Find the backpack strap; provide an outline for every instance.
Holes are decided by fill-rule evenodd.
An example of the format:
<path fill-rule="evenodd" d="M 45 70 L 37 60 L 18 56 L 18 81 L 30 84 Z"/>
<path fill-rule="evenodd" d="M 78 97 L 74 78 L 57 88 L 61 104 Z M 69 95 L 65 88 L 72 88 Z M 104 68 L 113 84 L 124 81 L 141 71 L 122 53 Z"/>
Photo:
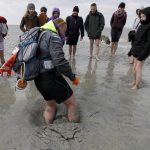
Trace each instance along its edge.
<path fill-rule="evenodd" d="M 43 37 L 43 35 L 48 31 L 44 30 L 40 33 L 38 40 L 38 46 L 40 42 L 42 37 Z"/>

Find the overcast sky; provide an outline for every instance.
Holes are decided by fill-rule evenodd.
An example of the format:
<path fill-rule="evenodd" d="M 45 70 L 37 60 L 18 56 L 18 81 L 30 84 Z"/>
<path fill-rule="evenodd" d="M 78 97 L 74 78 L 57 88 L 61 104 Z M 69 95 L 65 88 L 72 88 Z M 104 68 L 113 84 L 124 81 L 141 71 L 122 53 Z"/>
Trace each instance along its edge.
<path fill-rule="evenodd" d="M 117 9 L 119 3 L 122 2 L 122 0 L 94 0 L 96 1 L 88 0 L 0 0 L 0 15 L 6 17 L 8 21 L 8 24 L 19 25 L 22 17 L 24 14 L 25 13 L 27 4 L 32 2 L 33 3 L 34 3 L 36 7 L 36 12 L 37 10 L 38 14 L 41 6 L 46 6 L 48 9 L 48 14 L 49 18 L 51 16 L 51 12 L 54 6 L 60 8 L 61 12 L 61 17 L 65 19 L 67 17 L 65 16 L 71 15 L 73 7 L 76 5 L 79 6 L 80 11 L 79 14 L 79 15 L 83 17 L 84 21 L 90 9 L 90 4 L 94 2 L 96 3 L 98 7 L 98 11 L 102 12 L 105 18 L 105 23 L 107 27 L 109 26 L 109 22 L 113 12 Z M 126 26 L 129 27 L 131 27 L 133 23 L 133 21 L 136 15 L 135 14 L 135 10 L 140 7 L 142 6 L 146 7 L 150 6 L 150 0 L 142 0 L 144 1 L 138 0 L 123 0 L 126 4 L 126 9 L 128 17 L 127 18 L 127 22 Z"/>

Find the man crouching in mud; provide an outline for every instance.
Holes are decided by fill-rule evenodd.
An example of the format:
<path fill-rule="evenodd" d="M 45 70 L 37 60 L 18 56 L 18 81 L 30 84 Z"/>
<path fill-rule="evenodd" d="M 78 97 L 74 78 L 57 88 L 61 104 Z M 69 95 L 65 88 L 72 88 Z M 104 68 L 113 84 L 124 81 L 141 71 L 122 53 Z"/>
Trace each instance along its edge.
<path fill-rule="evenodd" d="M 57 18 L 56 20 L 50 21 L 41 27 L 41 28 L 45 30 L 45 32 L 42 37 L 39 44 L 38 55 L 43 62 L 44 66 L 41 71 L 41 72 L 34 80 L 36 86 L 39 91 L 44 98 L 46 102 L 46 106 L 44 112 L 44 117 L 46 124 L 53 123 L 54 117 L 55 119 L 56 109 L 56 104 L 64 103 L 66 106 L 68 110 L 68 121 L 76 121 L 76 117 L 75 113 L 77 105 L 73 92 L 69 85 L 63 77 L 62 75 L 66 76 L 67 77 L 71 80 L 74 85 L 78 85 L 79 81 L 79 78 L 77 78 L 74 73 L 73 75 L 70 65 L 69 67 L 69 63 L 64 57 L 63 46 L 63 42 L 61 38 L 65 33 L 67 26 L 64 20 L 60 18 Z"/>

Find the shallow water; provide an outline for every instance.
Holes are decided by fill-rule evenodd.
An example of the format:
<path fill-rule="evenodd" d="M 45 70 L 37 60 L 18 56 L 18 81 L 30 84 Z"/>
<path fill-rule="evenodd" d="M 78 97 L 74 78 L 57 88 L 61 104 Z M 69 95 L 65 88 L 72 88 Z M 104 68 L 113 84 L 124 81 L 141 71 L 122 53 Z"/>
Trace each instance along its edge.
<path fill-rule="evenodd" d="M 15 91 L 14 85 L 15 85 L 16 78 L 14 77 L 7 79 L 0 78 L 0 136 L 0 150 L 52 150 L 50 149 L 59 150 L 80 150 L 78 149 L 88 150 L 148 150 L 150 146 L 150 111 L 149 113 L 150 105 L 149 99 L 150 95 L 150 84 L 149 67 L 150 61 L 148 58 L 143 69 L 143 80 L 141 89 L 133 91 L 130 90 L 128 86 L 132 78 L 130 71 L 130 67 L 128 63 L 127 53 L 130 47 L 130 44 L 126 42 L 126 38 L 122 38 L 116 56 L 112 58 L 109 57 L 109 47 L 104 44 L 101 45 L 101 61 L 96 61 L 95 59 L 91 60 L 88 59 L 89 51 L 89 43 L 87 38 L 85 37 L 84 41 L 79 43 L 76 58 L 71 60 L 70 63 L 75 73 L 80 76 L 81 80 L 80 85 L 76 87 L 71 85 L 79 105 L 79 110 L 81 123 L 68 123 L 65 117 L 66 113 L 66 108 L 62 105 L 58 105 L 58 112 L 54 124 L 47 126 L 43 123 L 42 111 L 43 109 L 43 99 L 36 89 L 33 82 L 29 83 L 27 88 L 23 91 Z M 10 55 L 11 51 L 16 45 L 16 41 L 20 33 L 20 32 L 17 26 L 10 26 L 10 34 L 6 41 L 6 52 L 5 50 L 6 59 Z M 66 54 L 66 58 L 68 59 L 68 53 L 67 48 L 65 45 L 64 50 Z M 109 33 L 106 30 L 105 33 Z"/>

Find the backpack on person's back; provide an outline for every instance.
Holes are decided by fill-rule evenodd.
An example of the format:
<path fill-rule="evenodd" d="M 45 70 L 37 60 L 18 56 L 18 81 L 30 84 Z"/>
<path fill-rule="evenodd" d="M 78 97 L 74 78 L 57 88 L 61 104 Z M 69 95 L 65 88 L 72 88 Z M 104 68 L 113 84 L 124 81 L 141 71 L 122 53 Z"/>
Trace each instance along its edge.
<path fill-rule="evenodd" d="M 25 79 L 27 81 L 32 80 L 39 74 L 41 66 L 40 60 L 37 55 L 38 46 L 41 38 L 45 31 L 42 32 L 40 27 L 35 27 L 31 29 L 30 30 L 25 32 L 24 34 L 20 36 L 18 48 L 19 48 L 19 52 L 18 50 L 17 55 L 16 61 L 14 65 L 13 69 L 17 74 L 18 72 L 19 77 Z"/>
<path fill-rule="evenodd" d="M 18 47 L 12 52 L 12 56 L 8 59 L 0 69 L 0 74 L 2 74 L 2 77 L 5 72 L 9 75 L 11 76 L 11 72 L 12 68 L 14 71 L 18 76 L 18 78 L 23 79 L 22 81 L 26 80 L 27 81 L 33 80 L 36 77 L 41 73 L 46 71 L 46 72 L 54 69 L 54 65 L 53 64 L 50 56 L 46 56 L 43 58 L 40 56 L 39 49 L 40 42 L 42 37 L 47 31 L 47 30 L 42 29 L 39 27 L 35 27 L 27 31 L 20 36 Z"/>

